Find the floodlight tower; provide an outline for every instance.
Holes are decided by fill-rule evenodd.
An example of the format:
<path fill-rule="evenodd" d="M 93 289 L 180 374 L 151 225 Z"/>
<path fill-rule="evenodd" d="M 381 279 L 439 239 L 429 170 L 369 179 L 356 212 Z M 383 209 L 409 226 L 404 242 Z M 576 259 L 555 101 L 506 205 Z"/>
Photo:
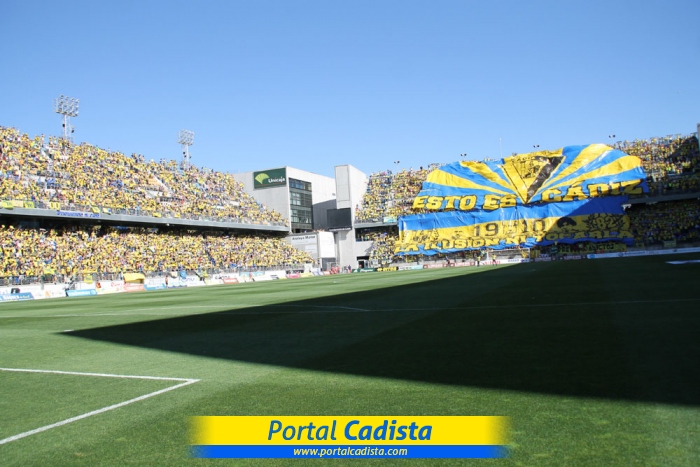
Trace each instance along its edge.
<path fill-rule="evenodd" d="M 77 117 L 79 108 L 79 99 L 72 98 L 62 95 L 60 97 L 54 100 L 54 111 L 59 114 L 63 115 L 63 139 L 69 139 L 70 135 L 74 132 L 74 127 L 70 125 L 70 117 Z"/>
<path fill-rule="evenodd" d="M 189 146 L 193 145 L 194 135 L 194 131 L 185 130 L 181 130 L 179 133 L 178 143 L 182 145 L 183 151 L 183 166 L 188 168 L 190 159 L 189 150 Z"/>

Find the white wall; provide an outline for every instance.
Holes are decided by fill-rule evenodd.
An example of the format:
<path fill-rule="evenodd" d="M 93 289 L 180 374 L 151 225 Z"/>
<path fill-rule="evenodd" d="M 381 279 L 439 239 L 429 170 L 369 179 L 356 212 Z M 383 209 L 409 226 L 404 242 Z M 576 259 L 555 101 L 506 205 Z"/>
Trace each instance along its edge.
<path fill-rule="evenodd" d="M 351 209 L 353 224 L 355 217 L 355 208 L 360 205 L 363 196 L 366 191 L 368 180 L 367 175 L 351 165 L 335 166 L 336 185 L 337 193 L 337 209 L 347 208 Z M 336 243 L 338 246 L 338 263 L 343 266 L 350 265 L 354 268 L 358 266 L 357 256 L 366 256 L 363 254 L 357 254 L 355 242 L 355 229 L 348 231 L 336 232 Z"/>
<path fill-rule="evenodd" d="M 369 256 L 370 252 L 373 242 L 371 241 L 356 241 L 355 244 L 354 254 L 358 257 Z"/>
<path fill-rule="evenodd" d="M 285 240 L 291 245 L 298 249 L 309 253 L 316 262 L 321 258 L 328 259 L 336 259 L 336 253 L 335 237 L 333 232 L 326 232 L 321 231 L 312 233 L 292 234 L 287 236 Z"/>
<path fill-rule="evenodd" d="M 336 190 L 336 184 L 335 179 L 326 176 L 305 171 L 291 167 L 286 167 L 287 171 L 287 179 L 292 178 L 311 183 L 312 187 L 313 219 L 314 224 L 313 226 L 314 230 L 323 229 L 328 228 L 326 210 L 335 208 Z"/>
<path fill-rule="evenodd" d="M 255 199 L 269 208 L 280 213 L 285 219 L 290 220 L 290 207 L 289 190 L 288 186 L 282 186 L 254 190 L 253 177 L 254 172 L 246 172 L 231 175 L 244 185 L 244 191 L 249 194 Z M 286 177 L 289 178 L 289 173 Z"/>
<path fill-rule="evenodd" d="M 326 210 L 335 208 L 336 184 L 333 178 L 286 166 L 287 185 L 283 186 L 260 189 L 254 189 L 253 176 L 254 172 L 248 172 L 232 174 L 235 179 L 243 183 L 245 192 L 253 196 L 257 201 L 278 212 L 287 220 L 291 220 L 289 186 L 289 179 L 292 178 L 311 183 L 314 221 L 314 229 L 322 229 L 327 228 L 327 221 Z"/>
<path fill-rule="evenodd" d="M 293 234 L 286 237 L 286 241 L 296 249 L 307 252 L 315 261 L 319 259 L 318 233 L 309 233 L 307 234 Z"/>
<path fill-rule="evenodd" d="M 337 209 L 350 208 L 354 224 L 355 208 L 360 204 L 368 183 L 367 175 L 351 165 L 341 165 L 335 167 L 335 178 L 325 176 L 291 167 L 285 167 L 287 179 L 291 178 L 312 183 L 313 214 L 314 218 L 314 230 L 322 230 L 328 228 L 326 210 L 331 209 Z M 253 172 L 246 172 L 232 175 L 238 180 L 243 183 L 245 191 L 253 196 L 256 200 L 281 213 L 286 219 L 291 220 L 290 207 L 289 186 L 253 190 Z M 329 251 L 329 237 L 323 237 L 316 240 L 317 249 L 314 257 L 335 257 L 338 264 L 343 266 L 350 265 L 357 268 L 357 256 L 365 256 L 356 254 L 354 230 L 339 232 L 335 232 L 334 255 L 326 256 Z M 320 232 L 323 234 L 334 235 L 329 232 Z M 364 246 L 359 249 L 365 251 Z"/>
<path fill-rule="evenodd" d="M 319 256 L 323 258 L 336 258 L 336 253 L 335 236 L 333 232 L 318 232 L 319 246 Z"/>
<path fill-rule="evenodd" d="M 355 208 L 360 204 L 367 187 L 368 181 L 367 175 L 351 165 L 335 166 L 336 187 L 337 193 L 337 209 L 347 208 L 351 208 L 353 215 L 353 223 L 354 221 Z"/>

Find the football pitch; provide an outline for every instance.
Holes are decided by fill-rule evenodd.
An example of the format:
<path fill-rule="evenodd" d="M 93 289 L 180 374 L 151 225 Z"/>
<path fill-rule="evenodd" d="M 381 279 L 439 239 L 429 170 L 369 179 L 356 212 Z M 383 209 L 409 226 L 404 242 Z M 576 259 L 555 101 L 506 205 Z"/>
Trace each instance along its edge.
<path fill-rule="evenodd" d="M 22 466 L 75 465 L 325 465 L 329 460 L 257 459 L 221 460 L 189 458 L 189 417 L 201 415 L 382 415 L 499 415 L 511 417 L 509 458 L 503 459 L 332 460 L 334 465 L 700 465 L 700 263 L 672 264 L 668 261 L 700 260 L 700 254 L 677 255 L 358 274 L 126 294 L 0 304 L 0 464 Z"/>

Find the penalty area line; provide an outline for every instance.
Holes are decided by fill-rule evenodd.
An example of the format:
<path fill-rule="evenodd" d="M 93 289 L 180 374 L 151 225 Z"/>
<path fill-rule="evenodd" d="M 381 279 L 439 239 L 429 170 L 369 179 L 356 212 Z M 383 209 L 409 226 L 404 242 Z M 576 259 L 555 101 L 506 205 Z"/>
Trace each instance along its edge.
<path fill-rule="evenodd" d="M 0 368 L 1 371 L 39 373 L 76 375 L 81 376 L 107 377 L 129 379 L 157 380 L 170 381 L 179 381 L 178 384 L 121 402 L 76 416 L 48 425 L 5 438 L 0 440 L 0 445 L 14 441 L 77 421 L 109 411 L 171 391 L 175 390 L 200 381 L 199 379 L 194 379 L 167 377 L 124 375 L 93 373 L 73 372 L 53 370 L 20 369 L 12 368 Z"/>

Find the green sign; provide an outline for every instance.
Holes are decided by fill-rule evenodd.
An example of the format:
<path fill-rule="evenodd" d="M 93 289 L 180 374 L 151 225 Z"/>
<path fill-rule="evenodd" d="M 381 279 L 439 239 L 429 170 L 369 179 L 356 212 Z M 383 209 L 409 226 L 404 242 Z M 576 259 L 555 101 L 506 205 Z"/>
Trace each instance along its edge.
<path fill-rule="evenodd" d="M 286 172 L 286 168 L 280 168 L 276 169 L 272 169 L 264 171 L 253 172 L 254 183 L 253 188 L 256 189 L 266 188 L 278 186 L 286 186 L 287 182 Z"/>

